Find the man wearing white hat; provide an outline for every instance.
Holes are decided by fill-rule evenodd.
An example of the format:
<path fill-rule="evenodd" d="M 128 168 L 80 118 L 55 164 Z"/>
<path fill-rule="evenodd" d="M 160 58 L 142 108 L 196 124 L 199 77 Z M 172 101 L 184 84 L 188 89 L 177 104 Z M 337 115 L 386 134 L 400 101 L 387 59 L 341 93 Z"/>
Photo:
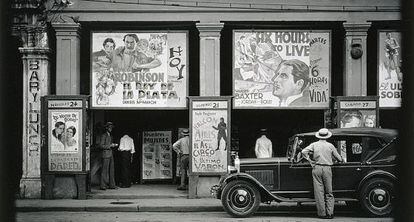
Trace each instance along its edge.
<path fill-rule="evenodd" d="M 333 135 L 328 129 L 322 127 L 315 135 L 319 140 L 319 141 L 312 143 L 301 151 L 303 155 L 311 164 L 313 168 L 312 173 L 313 179 L 314 193 L 316 204 L 317 209 L 318 217 L 326 219 L 333 219 L 334 202 L 334 198 L 332 190 L 332 174 L 331 167 L 333 164 L 333 157 L 340 162 L 342 162 L 342 158 L 337 151 L 334 145 L 325 140 L 329 138 Z M 309 153 L 313 153 L 313 161 L 309 157 Z"/>
<path fill-rule="evenodd" d="M 180 184 L 177 189 L 180 190 L 186 190 L 185 182 L 187 175 L 187 171 L 189 168 L 189 131 L 188 129 L 184 129 L 181 133 L 183 137 L 181 138 L 173 144 L 173 149 L 180 157 L 180 167 L 181 179 Z"/>

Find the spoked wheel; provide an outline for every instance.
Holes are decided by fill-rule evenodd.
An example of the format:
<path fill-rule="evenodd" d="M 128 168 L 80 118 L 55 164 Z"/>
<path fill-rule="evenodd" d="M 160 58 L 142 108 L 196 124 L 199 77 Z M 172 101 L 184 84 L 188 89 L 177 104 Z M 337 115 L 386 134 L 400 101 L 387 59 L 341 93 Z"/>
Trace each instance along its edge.
<path fill-rule="evenodd" d="M 226 185 L 222 193 L 221 199 L 223 206 L 227 213 L 235 217 L 248 217 L 257 211 L 261 201 L 260 193 L 256 187 L 247 181 L 242 181 L 236 180 L 232 181 Z"/>
<path fill-rule="evenodd" d="M 384 216 L 388 215 L 392 212 L 393 208 L 393 204 L 395 196 L 395 192 L 394 185 L 390 180 L 382 178 L 374 178 L 365 183 L 361 190 L 360 195 L 360 200 L 361 204 L 366 212 L 371 216 Z"/>

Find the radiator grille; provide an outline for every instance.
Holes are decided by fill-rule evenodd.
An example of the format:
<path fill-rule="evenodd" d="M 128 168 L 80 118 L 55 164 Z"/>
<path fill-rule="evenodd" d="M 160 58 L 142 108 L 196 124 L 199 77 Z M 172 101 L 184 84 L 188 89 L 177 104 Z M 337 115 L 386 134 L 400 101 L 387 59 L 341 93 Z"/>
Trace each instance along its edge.
<path fill-rule="evenodd" d="M 274 170 L 248 170 L 244 172 L 252 176 L 258 180 L 259 182 L 268 187 L 270 186 L 272 187 L 274 182 L 273 171 Z"/>

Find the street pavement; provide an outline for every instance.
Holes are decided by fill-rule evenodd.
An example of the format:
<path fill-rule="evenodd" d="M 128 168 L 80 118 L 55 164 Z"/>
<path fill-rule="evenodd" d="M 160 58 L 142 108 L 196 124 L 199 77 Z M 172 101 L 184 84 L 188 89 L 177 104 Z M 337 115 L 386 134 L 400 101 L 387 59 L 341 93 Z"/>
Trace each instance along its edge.
<path fill-rule="evenodd" d="M 18 222 L 46 222 L 92 222 L 96 221 L 103 222 L 121 222 L 125 221 L 144 222 L 159 222 L 168 221 L 191 222 L 274 222 L 320 222 L 324 221 L 345 222 L 392 222 L 393 218 L 368 218 L 339 213 L 334 219 L 330 220 L 319 219 L 314 216 L 314 212 L 298 212 L 294 213 L 276 212 L 257 213 L 248 218 L 233 218 L 225 212 L 187 212 L 183 213 L 171 212 L 141 212 L 137 213 L 131 212 L 58 212 L 18 212 L 16 220 Z"/>

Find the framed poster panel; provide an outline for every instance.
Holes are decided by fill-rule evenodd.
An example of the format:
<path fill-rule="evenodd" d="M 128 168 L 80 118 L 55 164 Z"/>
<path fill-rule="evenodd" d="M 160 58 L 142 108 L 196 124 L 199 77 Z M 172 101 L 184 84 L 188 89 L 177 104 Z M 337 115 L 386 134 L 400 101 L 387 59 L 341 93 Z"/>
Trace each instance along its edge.
<path fill-rule="evenodd" d="M 256 109 L 260 108 L 279 109 L 323 109 L 328 108 L 329 104 L 331 73 L 331 63 L 330 59 L 331 51 L 331 32 L 328 30 L 238 30 L 233 32 L 233 85 L 234 109 Z"/>
<path fill-rule="evenodd" d="M 401 32 L 393 30 L 380 30 L 378 34 L 378 86 L 379 104 L 381 108 L 393 108 L 401 106 L 402 92 L 402 76 L 401 67 L 402 63 L 401 50 Z"/>
<path fill-rule="evenodd" d="M 92 97 L 91 108 L 113 109 L 117 108 L 130 109 L 185 109 L 187 105 L 186 100 L 188 93 L 188 31 L 126 31 L 122 32 L 92 32 L 91 45 L 91 93 Z"/>
<path fill-rule="evenodd" d="M 142 157 L 142 180 L 168 179 L 172 179 L 173 174 L 172 167 L 172 152 L 171 131 L 143 131 Z"/>
<path fill-rule="evenodd" d="M 337 125 L 340 128 L 365 127 L 379 127 L 379 119 L 378 96 L 370 96 L 362 97 L 356 96 L 354 97 L 337 97 L 338 114 L 337 119 L 338 122 Z"/>
<path fill-rule="evenodd" d="M 227 173 L 227 168 L 229 161 L 229 152 L 231 148 L 231 129 L 230 106 L 230 97 L 190 97 L 190 142 L 191 146 L 190 165 L 190 172 L 194 175 L 218 175 Z"/>
<path fill-rule="evenodd" d="M 48 131 L 49 134 L 48 139 L 48 171 L 55 171 L 66 172 L 71 171 L 82 171 L 82 149 L 81 147 L 83 143 L 82 120 L 82 109 L 76 109 L 71 110 L 67 109 L 54 109 L 48 111 L 48 120 L 49 118 Z"/>

